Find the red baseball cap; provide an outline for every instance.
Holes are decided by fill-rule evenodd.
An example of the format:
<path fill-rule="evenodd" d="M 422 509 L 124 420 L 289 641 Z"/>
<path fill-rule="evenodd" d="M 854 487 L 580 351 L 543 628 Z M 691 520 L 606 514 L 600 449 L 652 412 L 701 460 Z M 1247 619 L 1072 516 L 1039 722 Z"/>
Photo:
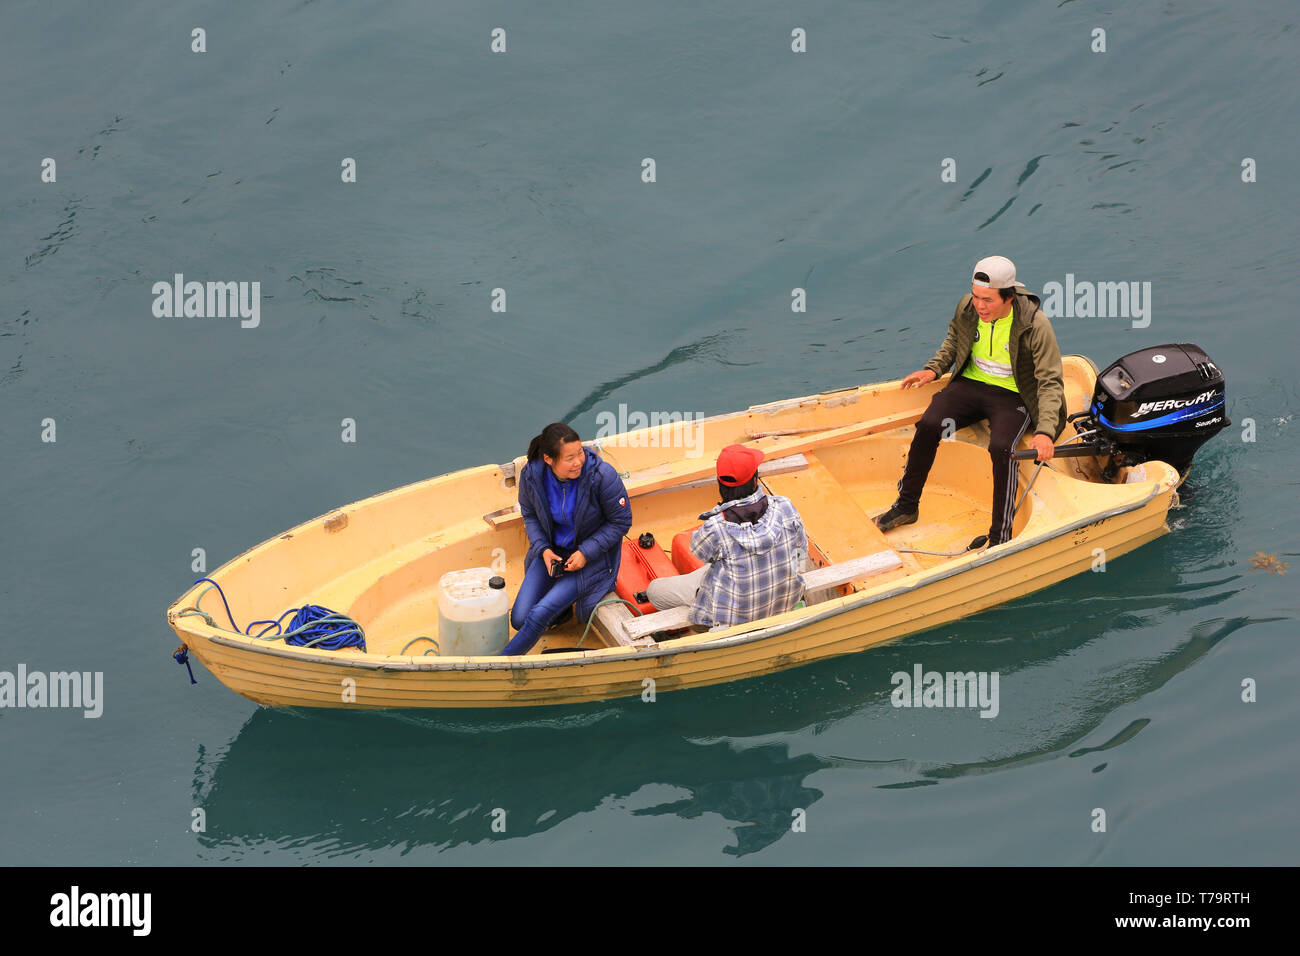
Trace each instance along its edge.
<path fill-rule="evenodd" d="M 717 470 L 718 480 L 723 484 L 729 486 L 739 486 L 748 483 L 756 474 L 758 464 L 766 458 L 764 451 L 738 444 L 734 444 L 724 447 L 717 458 Z"/>

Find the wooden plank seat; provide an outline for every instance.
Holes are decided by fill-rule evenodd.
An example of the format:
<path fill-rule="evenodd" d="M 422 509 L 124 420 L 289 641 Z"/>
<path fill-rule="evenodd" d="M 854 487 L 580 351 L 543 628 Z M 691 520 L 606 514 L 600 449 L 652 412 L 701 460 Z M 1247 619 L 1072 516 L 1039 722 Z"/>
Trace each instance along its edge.
<path fill-rule="evenodd" d="M 681 481 L 644 490 L 638 486 L 638 482 L 644 483 L 647 476 L 653 477 L 661 472 L 666 474 L 672 471 L 673 466 L 665 464 L 638 473 L 625 480 L 625 487 L 633 498 L 666 492 L 674 492 L 701 487 L 711 487 L 716 485 L 716 478 L 711 476 L 701 477 L 696 474 L 689 474 Z M 804 454 L 793 454 L 767 460 L 759 465 L 759 475 L 765 477 L 797 471 L 808 467 L 808 462 Z M 483 520 L 494 529 L 510 527 L 523 522 L 517 502 L 511 505 L 483 515 Z M 501 466 L 503 475 L 512 482 L 526 460 L 523 456 Z"/>
<path fill-rule="evenodd" d="M 757 471 L 761 477 L 765 478 L 771 475 L 783 474 L 808 468 L 808 458 L 801 453 L 763 460 Z M 696 478 L 667 487 L 639 494 L 633 493 L 637 497 L 646 497 L 667 492 L 674 492 L 703 487 L 715 488 L 717 484 L 716 473 L 702 478 Z"/>
<path fill-rule="evenodd" d="M 905 558 L 890 549 L 808 571 L 801 574 L 806 592 L 822 590 L 902 568 Z M 625 639 L 616 641 L 631 646 L 641 646 L 639 642 L 648 642 L 650 635 L 663 631 L 680 629 L 691 626 L 689 618 L 690 607 L 685 605 L 636 617 L 625 606 L 619 605 L 624 615 L 618 618 Z M 600 608 L 598 614 L 613 607 Z"/>
<path fill-rule="evenodd" d="M 632 636 L 625 629 L 625 625 L 638 619 L 631 609 L 620 601 L 598 607 L 595 613 L 596 619 L 593 627 L 604 640 L 607 646 L 644 646 L 655 643 L 649 636 Z M 603 600 L 617 601 L 618 595 L 611 591 Z"/>
<path fill-rule="evenodd" d="M 630 614 L 621 624 L 628 641 L 650 640 L 650 635 L 658 632 L 686 628 L 691 626 L 689 619 L 690 606 L 684 605 L 637 617 Z"/>
<path fill-rule="evenodd" d="M 904 564 L 903 556 L 891 550 L 866 555 L 805 572 L 802 576 L 806 591 L 816 591 L 854 582 L 882 573 L 902 568 Z"/>

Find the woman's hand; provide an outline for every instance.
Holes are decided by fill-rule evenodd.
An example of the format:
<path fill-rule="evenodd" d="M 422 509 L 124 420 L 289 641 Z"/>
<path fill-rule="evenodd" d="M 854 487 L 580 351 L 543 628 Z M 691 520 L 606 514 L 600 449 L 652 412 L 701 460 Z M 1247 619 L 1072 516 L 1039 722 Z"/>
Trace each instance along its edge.
<path fill-rule="evenodd" d="M 546 570 L 549 576 L 553 563 L 559 559 L 558 555 L 553 552 L 550 548 L 545 548 L 539 557 L 543 562 L 543 566 Z"/>
<path fill-rule="evenodd" d="M 576 550 L 569 558 L 565 566 L 566 572 L 574 572 L 580 569 L 586 565 L 587 560 L 580 550 Z"/>

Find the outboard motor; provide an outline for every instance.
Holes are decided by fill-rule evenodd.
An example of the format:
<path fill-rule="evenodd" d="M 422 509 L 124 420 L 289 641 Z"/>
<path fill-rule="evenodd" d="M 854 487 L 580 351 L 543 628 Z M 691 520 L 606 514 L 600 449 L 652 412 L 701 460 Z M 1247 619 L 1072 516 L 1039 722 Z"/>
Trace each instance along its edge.
<path fill-rule="evenodd" d="M 1200 446 L 1231 423 L 1226 416 L 1224 376 L 1203 350 L 1192 343 L 1162 345 L 1136 351 L 1117 360 L 1098 375 L 1092 403 L 1078 427 L 1097 429 L 1096 442 L 1112 446 L 1111 460 L 1103 472 L 1103 478 L 1111 479 L 1119 467 L 1154 460 L 1166 461 L 1184 476 Z"/>

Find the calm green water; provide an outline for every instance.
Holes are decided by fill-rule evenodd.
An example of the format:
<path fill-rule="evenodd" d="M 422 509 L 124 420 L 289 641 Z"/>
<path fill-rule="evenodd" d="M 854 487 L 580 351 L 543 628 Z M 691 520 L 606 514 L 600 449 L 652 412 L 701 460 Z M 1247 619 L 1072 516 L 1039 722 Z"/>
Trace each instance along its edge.
<path fill-rule="evenodd" d="M 824 3 L 385 3 L 360 14 L 349 4 L 292 1 L 257 4 L 9 3 L 0 14 L 0 116 L 6 147 L 0 170 L 0 430 L 6 510 L 0 566 L 0 669 L 103 671 L 103 716 L 53 709 L 0 710 L 0 863 L 704 863 L 1285 864 L 1297 860 L 1297 465 L 1296 8 L 1287 2 L 1090 4 Z M 563 418 L 589 437 L 602 410 L 721 412 L 817 390 L 901 376 L 932 356 L 976 258 L 1008 254 L 1032 289 L 1054 282 L 1151 282 L 1147 327 L 1122 317 L 1054 319 L 1061 347 L 1104 363 L 1146 344 L 1195 341 L 1226 371 L 1233 425 L 1204 449 L 1171 534 L 1094 574 L 884 649 L 734 686 L 581 708 L 467 715 L 286 713 L 257 708 L 199 668 L 195 687 L 173 661 L 163 610 L 192 580 L 192 549 L 205 548 L 209 569 L 273 534 L 340 505 L 428 476 L 518 455 L 543 423 Z M 891 707 L 891 674 L 915 667 L 1000 674 L 1000 712 Z M 152 285 L 174 277 L 261 283 L 259 325 L 242 329 L 239 318 L 155 317 Z M 1294 565 L 1285 576 L 1250 566 L 1257 550 Z M 807 289 L 807 312 L 790 311 L 792 288 Z M 790 51 L 794 28 L 807 30 L 807 53 Z M 342 419 L 355 419 L 357 442 L 339 441 Z M 506 30 L 507 53 L 489 51 L 495 27 Z M 206 53 L 190 51 L 193 28 L 206 29 Z M 507 312 L 490 311 L 494 288 L 506 289 Z M 341 182 L 343 159 L 356 160 L 357 182 Z M 1107 811 L 1106 833 L 1092 832 L 1093 808 Z"/>

